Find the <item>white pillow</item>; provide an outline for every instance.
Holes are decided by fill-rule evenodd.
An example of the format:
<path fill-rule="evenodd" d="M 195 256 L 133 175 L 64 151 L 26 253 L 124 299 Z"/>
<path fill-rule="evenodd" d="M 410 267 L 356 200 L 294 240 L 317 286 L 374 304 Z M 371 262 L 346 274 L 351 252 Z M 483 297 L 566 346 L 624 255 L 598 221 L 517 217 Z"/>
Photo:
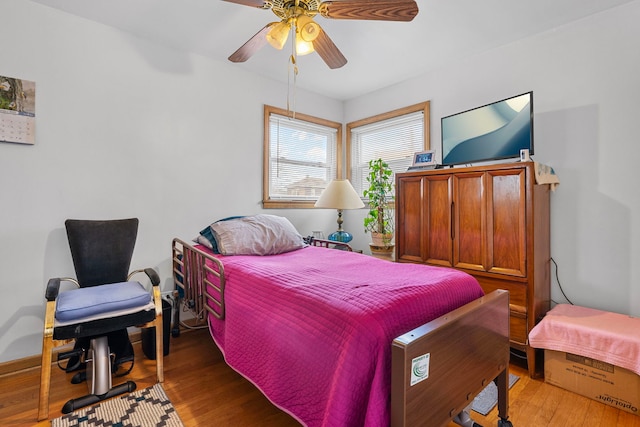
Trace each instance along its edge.
<path fill-rule="evenodd" d="M 192 241 L 196 243 L 200 244 L 206 247 L 211 250 L 213 250 L 213 246 L 211 242 L 204 236 L 199 234 L 199 235 L 195 237 Z"/>
<path fill-rule="evenodd" d="M 273 215 L 260 214 L 216 223 L 210 225 L 217 242 L 220 253 L 224 255 L 272 255 L 292 251 L 306 246 L 302 237 L 288 219 Z"/>

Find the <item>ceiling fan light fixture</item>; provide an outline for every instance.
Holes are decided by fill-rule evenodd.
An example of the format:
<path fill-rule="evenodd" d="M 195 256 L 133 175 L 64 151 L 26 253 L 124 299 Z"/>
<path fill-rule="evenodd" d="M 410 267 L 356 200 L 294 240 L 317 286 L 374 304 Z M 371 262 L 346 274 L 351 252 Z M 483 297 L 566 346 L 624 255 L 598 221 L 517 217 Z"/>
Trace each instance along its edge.
<path fill-rule="evenodd" d="M 312 42 L 304 40 L 301 36 L 300 32 L 296 30 L 296 54 L 299 56 L 307 55 L 315 51 L 314 47 Z"/>
<path fill-rule="evenodd" d="M 274 24 L 273 25 L 266 35 L 266 39 L 270 45 L 279 50 L 282 50 L 287 40 L 290 30 L 290 24 L 286 21 L 282 21 Z"/>
<path fill-rule="evenodd" d="M 286 43 L 290 30 L 295 31 L 291 41 L 292 59 L 296 54 L 304 55 L 315 51 L 332 70 L 346 65 L 347 60 L 323 29 L 312 20 L 315 16 L 319 15 L 325 18 L 343 20 L 364 20 L 409 22 L 413 20 L 419 11 L 417 0 L 224 0 L 229 2 L 261 9 L 269 9 L 282 21 L 269 23 L 232 54 L 228 59 L 233 62 L 245 62 L 268 42 L 277 49 L 282 49 Z"/>
<path fill-rule="evenodd" d="M 310 17 L 306 15 L 302 15 L 297 18 L 296 26 L 299 32 L 302 39 L 307 42 L 313 42 L 318 36 L 320 32 L 320 26 Z"/>

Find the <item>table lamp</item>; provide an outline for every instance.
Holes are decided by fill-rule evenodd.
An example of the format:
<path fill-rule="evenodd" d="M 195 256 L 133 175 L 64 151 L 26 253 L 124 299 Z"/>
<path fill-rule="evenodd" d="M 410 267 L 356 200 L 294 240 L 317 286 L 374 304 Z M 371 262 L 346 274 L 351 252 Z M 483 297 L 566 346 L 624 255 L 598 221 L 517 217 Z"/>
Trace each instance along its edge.
<path fill-rule="evenodd" d="M 351 241 L 353 236 L 341 228 L 343 223 L 342 214 L 342 209 L 356 209 L 363 208 L 365 205 L 351 184 L 348 179 L 333 179 L 323 191 L 315 204 L 316 208 L 329 208 L 338 210 L 338 230 L 327 237 L 330 240 L 346 243 Z"/>

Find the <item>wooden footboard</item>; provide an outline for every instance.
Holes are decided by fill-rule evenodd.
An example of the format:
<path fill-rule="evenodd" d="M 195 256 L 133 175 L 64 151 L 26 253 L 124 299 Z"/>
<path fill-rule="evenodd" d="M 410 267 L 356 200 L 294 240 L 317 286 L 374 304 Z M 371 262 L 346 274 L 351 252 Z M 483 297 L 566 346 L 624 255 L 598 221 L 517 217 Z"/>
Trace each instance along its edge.
<path fill-rule="evenodd" d="M 509 292 L 498 290 L 411 331 L 395 339 L 392 348 L 392 367 L 391 426 L 445 426 L 472 402 L 473 398 L 490 382 L 497 378 L 499 417 L 506 422 L 508 416 L 509 317 Z"/>

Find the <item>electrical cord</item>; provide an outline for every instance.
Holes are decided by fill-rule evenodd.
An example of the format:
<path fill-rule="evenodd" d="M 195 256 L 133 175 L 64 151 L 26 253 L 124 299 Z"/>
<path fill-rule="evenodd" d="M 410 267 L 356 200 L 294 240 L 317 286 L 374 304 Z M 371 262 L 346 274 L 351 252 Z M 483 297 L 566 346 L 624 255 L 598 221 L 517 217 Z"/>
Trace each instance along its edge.
<path fill-rule="evenodd" d="M 182 306 L 182 312 L 185 313 L 189 312 L 195 315 L 196 322 L 202 321 L 205 317 L 206 312 L 204 310 L 198 313 L 195 312 L 193 308 L 194 305 L 193 302 L 189 303 L 181 299 L 178 299 L 174 302 Z M 208 324 L 200 325 L 191 325 L 181 320 L 179 323 L 179 326 L 185 329 L 194 330 L 204 329 L 208 328 Z"/>
<path fill-rule="evenodd" d="M 512 349 L 510 351 L 510 355 L 520 359 L 523 360 L 527 360 L 527 358 L 525 354 L 521 354 L 517 352 Z"/>
<path fill-rule="evenodd" d="M 569 304 L 574 305 L 574 303 L 568 298 L 563 289 L 560 280 L 559 281 L 558 265 L 552 256 L 550 259 L 553 263 L 555 267 L 555 274 L 559 289 L 565 299 Z M 552 300 L 555 304 L 559 304 L 557 302 Z"/>

